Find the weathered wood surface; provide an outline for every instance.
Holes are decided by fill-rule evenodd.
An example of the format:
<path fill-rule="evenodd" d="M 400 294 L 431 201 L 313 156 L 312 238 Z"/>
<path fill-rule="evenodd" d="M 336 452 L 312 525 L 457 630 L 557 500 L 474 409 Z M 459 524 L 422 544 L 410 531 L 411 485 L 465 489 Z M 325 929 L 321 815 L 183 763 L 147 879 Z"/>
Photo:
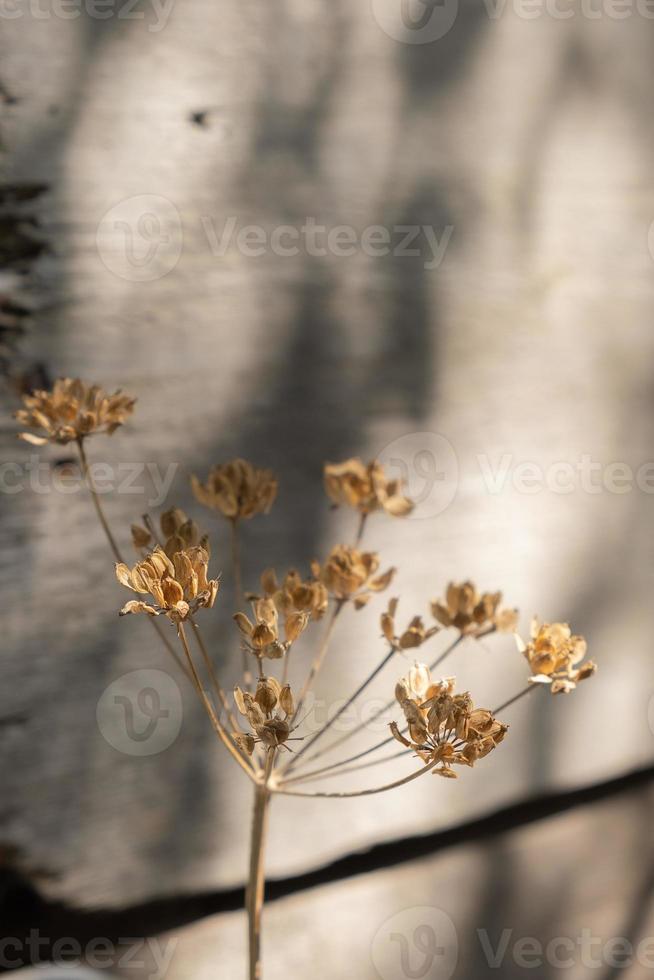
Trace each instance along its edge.
<path fill-rule="evenodd" d="M 177 1 L 165 29 L 152 33 L 145 21 L 23 18 L 4 22 L 0 75 L 18 100 L 1 111 L 7 179 L 46 180 L 52 188 L 37 208 L 53 250 L 36 267 L 42 311 L 22 353 L 51 370 L 123 385 L 140 399 L 130 430 L 92 448 L 115 466 L 132 460 L 179 467 L 168 502 L 189 506 L 188 474 L 237 452 L 276 468 L 283 483 L 275 517 L 247 528 L 247 583 L 267 564 L 301 565 L 353 530 L 345 515 L 330 516 L 320 490 L 320 463 L 356 452 L 370 457 L 408 433 L 442 432 L 455 449 L 459 467 L 458 495 L 442 515 L 403 523 L 375 521 L 368 540 L 402 570 L 397 587 L 408 615 L 440 592 L 449 577 L 469 576 L 521 607 L 525 628 L 532 612 L 569 620 L 588 637 L 601 669 L 596 681 L 567 700 L 518 705 L 510 715 L 514 735 L 496 756 L 452 786 L 428 779 L 384 798 L 344 802 L 286 801 L 273 813 L 270 869 L 279 876 L 379 839 L 453 823 L 541 789 L 601 779 L 651 758 L 651 494 L 556 492 L 487 491 L 477 456 L 486 453 L 494 469 L 507 454 L 512 463 L 623 462 L 635 468 L 653 456 L 652 385 L 654 270 L 647 234 L 654 212 L 651 121 L 652 23 L 642 20 L 522 20 L 508 9 L 497 21 L 465 2 L 453 29 L 437 44 L 407 45 L 388 38 L 364 4 Z M 3 777 L 1 841 L 21 847 L 27 864 L 52 870 L 51 890 L 73 902 L 112 903 L 241 881 L 245 862 L 249 792 L 214 742 L 202 712 L 182 683 L 183 726 L 167 751 L 135 758 L 115 750 L 98 729 L 95 706 L 106 687 L 132 669 L 167 667 L 145 623 L 117 621 L 121 593 L 87 499 L 28 490 L 0 497 L 3 607 L 0 715 L 27 719 L 0 735 Z M 454 229 L 442 265 L 430 271 L 420 257 L 246 256 L 233 247 L 213 255 L 206 233 L 231 218 L 269 230 L 314 219 L 331 227 L 421 224 Z M 166 276 L 142 283 L 111 272 L 125 267 L 124 233 L 110 222 L 98 252 L 96 231 L 108 209 L 141 194 L 161 196 L 179 212 L 184 242 L 177 264 Z M 351 690 L 379 656 L 378 604 L 345 623 L 320 691 L 327 704 Z M 508 640 L 492 639 L 480 650 L 465 648 L 456 665 L 463 683 L 492 703 L 520 688 L 525 670 Z M 239 655 L 226 647 L 231 606 L 228 583 L 215 615 L 204 617 L 231 684 Z M 108 498 L 109 516 L 122 537 L 150 493 Z M 26 461 L 8 422 L 2 426 L 3 461 Z M 227 565 L 227 539 L 214 525 L 216 566 Z M 165 272 L 177 242 L 175 227 L 157 259 Z M 372 693 L 387 692 L 396 678 L 392 670 Z M 209 109 L 202 126 L 190 114 Z"/>
<path fill-rule="evenodd" d="M 482 845 L 456 848 L 428 859 L 303 893 L 267 906 L 265 922 L 265 975 L 272 980 L 309 975 L 319 980 L 351 975 L 364 980 L 406 980 L 417 977 L 462 980 L 498 977 L 520 980 L 532 975 L 546 980 L 564 975 L 605 980 L 638 980 L 650 976 L 654 963 L 654 908 L 650 825 L 653 794 L 646 791 L 547 820 Z M 218 968 L 221 976 L 240 978 L 245 967 L 244 914 L 236 913 L 209 919 L 161 938 L 145 958 L 144 976 L 157 975 L 157 963 L 167 962 L 166 980 L 181 980 L 189 976 L 210 979 Z M 134 976 L 134 972 L 125 968 L 119 975 Z"/>

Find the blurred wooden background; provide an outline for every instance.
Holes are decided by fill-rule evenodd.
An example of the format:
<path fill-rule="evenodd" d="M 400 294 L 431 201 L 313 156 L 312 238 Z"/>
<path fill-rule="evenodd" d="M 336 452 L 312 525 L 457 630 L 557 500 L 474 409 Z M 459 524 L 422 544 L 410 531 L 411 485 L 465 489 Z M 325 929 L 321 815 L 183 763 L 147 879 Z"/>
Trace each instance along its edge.
<path fill-rule="evenodd" d="M 12 359 L 12 372 L 42 364 L 51 375 L 76 374 L 129 390 L 140 399 L 132 425 L 92 450 L 115 467 L 135 462 L 176 469 L 166 504 L 181 503 L 213 532 L 215 568 L 225 567 L 224 596 L 205 627 L 229 684 L 236 678 L 226 535 L 191 502 L 187 476 L 237 452 L 278 470 L 282 490 L 273 516 L 246 529 L 246 582 L 251 588 L 265 565 L 301 566 L 353 531 L 347 514 L 330 514 L 320 488 L 322 461 L 394 450 L 411 460 L 440 433 L 452 447 L 445 487 L 457 492 L 448 507 L 402 522 L 375 520 L 367 542 L 402 570 L 395 587 L 407 615 L 423 609 L 451 578 L 470 577 L 520 607 L 525 630 L 532 613 L 569 621 L 589 638 L 599 677 L 566 700 L 540 697 L 511 711 L 512 737 L 494 757 L 453 785 L 426 780 L 375 801 L 281 801 L 273 814 L 270 867 L 275 876 L 296 873 L 375 842 L 449 826 L 543 791 L 586 785 L 649 763 L 653 751 L 651 494 L 638 489 L 523 493 L 510 482 L 496 494 L 485 485 L 479 455 L 491 466 L 593 462 L 638 468 L 654 458 L 652 431 L 654 263 L 647 240 L 654 213 L 651 106 L 654 24 L 642 15 L 523 19 L 510 4 L 496 19 L 479 3 L 461 0 L 452 29 L 434 44 L 404 44 L 381 29 L 379 4 L 175 0 L 167 19 L 143 2 L 141 19 L 25 15 L 5 20 L 0 43 L 2 182 L 48 187 L 18 208 L 28 222 L 36 218 L 47 249 L 3 276 L 1 289 L 36 312 Z M 26 489 L 0 494 L 3 614 L 0 716 L 16 720 L 0 734 L 4 790 L 0 813 L 0 843 L 20 853 L 24 867 L 46 870 L 45 893 L 72 904 L 119 906 L 158 896 L 233 886 L 244 878 L 249 790 L 219 751 L 193 694 L 180 681 L 181 727 L 174 744 L 151 756 L 118 751 L 97 723 L 97 704 L 108 686 L 133 670 L 169 670 L 144 623 L 116 619 L 122 597 L 88 499 Z M 245 254 L 232 244 L 222 255 L 213 239 L 231 219 L 237 226 L 302 227 L 309 218 L 328 227 L 423 226 L 451 234 L 440 266 L 424 268 L 431 255 L 403 256 Z M 319 692 L 328 705 L 351 690 L 380 656 L 378 604 L 344 623 Z M 521 688 L 525 670 L 507 637 L 463 648 L 454 669 L 481 699 L 496 703 Z M 152 487 L 107 498 L 109 516 L 127 549 L 128 526 L 152 500 Z M 24 466 L 30 451 L 15 442 L 15 392 L 7 385 L 0 431 L 3 461 Z M 565 864 L 585 873 L 575 845 L 581 817 L 572 819 Z M 477 890 L 473 855 L 464 856 L 463 890 Z M 605 823 L 588 818 L 595 849 L 606 850 Z M 311 911 L 302 897 L 286 949 Z M 389 671 L 371 694 L 385 697 L 398 672 Z M 325 947 L 318 957 L 330 977 L 337 971 Z M 49 465 L 70 455 L 54 449 L 43 454 Z M 532 858 L 537 864 L 548 847 L 539 839 Z"/>

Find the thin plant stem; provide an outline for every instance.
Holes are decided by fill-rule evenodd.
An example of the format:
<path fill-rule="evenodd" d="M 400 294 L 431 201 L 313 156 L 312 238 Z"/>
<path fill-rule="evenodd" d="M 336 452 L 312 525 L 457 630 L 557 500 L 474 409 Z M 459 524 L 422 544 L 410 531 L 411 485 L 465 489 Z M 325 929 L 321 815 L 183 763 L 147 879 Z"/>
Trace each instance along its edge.
<path fill-rule="evenodd" d="M 393 761 L 399 758 L 406 757 L 414 754 L 412 749 L 403 749 L 390 755 L 386 755 L 381 758 L 340 769 L 341 763 L 338 764 L 339 768 L 329 772 L 323 776 L 320 774 L 307 774 L 297 778 L 297 782 L 303 784 L 307 782 L 311 782 L 322 778 L 329 779 L 335 776 L 345 775 Z M 283 782 L 281 785 L 285 786 L 289 783 L 295 783 L 295 779 Z"/>
<path fill-rule="evenodd" d="M 108 523 L 94 482 L 91 474 L 84 446 L 83 438 L 77 438 L 77 443 L 81 464 L 83 477 L 90 491 L 96 513 L 114 556 L 117 562 L 123 562 L 122 556 Z"/>
<path fill-rule="evenodd" d="M 98 519 L 106 537 L 113 555 L 117 562 L 124 563 L 122 555 L 114 537 L 108 522 L 90 470 L 82 438 L 78 438 L 77 444 L 83 476 L 90 493 Z M 172 644 L 166 636 L 160 624 L 154 618 L 147 616 L 148 620 L 152 625 L 167 650 L 174 660 L 179 669 L 191 680 L 191 675 Z"/>
<path fill-rule="evenodd" d="M 268 784 L 273 770 L 276 750 L 269 747 L 266 757 L 263 780 L 255 789 L 251 839 L 249 877 L 246 900 L 248 920 L 249 980 L 261 980 L 262 972 L 262 955 L 261 932 L 263 907 L 265 898 L 265 853 L 271 793 Z"/>
<path fill-rule="evenodd" d="M 195 687 L 209 717 L 216 733 L 227 749 L 252 781 L 258 784 L 257 778 L 250 763 L 242 756 L 235 744 L 220 722 L 204 689 L 200 678 L 195 667 L 186 636 L 183 623 L 178 622 L 178 633 L 192 676 Z"/>
<path fill-rule="evenodd" d="M 336 600 L 331 617 L 323 635 L 323 638 L 317 653 L 311 666 L 309 674 L 302 689 L 298 699 L 296 708 L 293 717 L 293 721 L 297 717 L 301 710 L 315 680 L 322 666 L 325 657 L 328 651 L 329 646 L 338 617 L 345 604 L 345 600 Z"/>
<path fill-rule="evenodd" d="M 301 782 L 307 779 L 316 777 L 328 772 L 338 769 L 350 763 L 355 762 L 365 757 L 382 748 L 396 739 L 391 735 L 372 746 L 350 757 L 308 772 L 299 774 L 289 779 L 284 779 L 283 785 L 297 782 Z M 286 769 L 284 775 L 291 770 Z"/>
<path fill-rule="evenodd" d="M 367 511 L 363 513 L 361 513 L 354 545 L 355 548 L 358 548 L 362 542 L 366 526 L 368 515 Z"/>
<path fill-rule="evenodd" d="M 191 615 L 189 618 L 197 644 L 200 650 L 214 690 L 220 701 L 230 723 L 235 731 L 239 731 L 239 726 L 232 711 L 231 706 L 223 688 L 219 681 L 212 661 L 205 644 L 198 625 Z"/>
<path fill-rule="evenodd" d="M 281 681 L 282 687 L 285 686 L 288 680 L 289 670 L 289 666 L 290 656 L 292 648 L 290 646 L 283 660 L 282 677 Z"/>
<path fill-rule="evenodd" d="M 244 604 L 244 597 L 242 581 L 241 548 L 238 517 L 230 519 L 231 531 L 231 550 L 234 596 L 235 611 L 242 611 Z M 249 665 L 248 654 L 246 650 L 242 648 L 242 662 L 243 682 L 246 690 L 251 690 L 253 678 Z"/>
<path fill-rule="evenodd" d="M 529 684 L 526 688 L 497 708 L 493 710 L 493 714 L 497 715 L 502 712 L 527 695 L 532 691 L 538 688 L 541 685 L 535 684 Z"/>
<path fill-rule="evenodd" d="M 394 707 L 395 703 L 394 698 L 375 712 L 367 721 L 359 723 L 356 727 L 345 733 L 329 745 L 305 759 L 305 764 L 314 761 L 335 749 L 366 728 L 372 722 L 376 720 Z M 439 656 L 433 663 L 429 665 L 429 669 L 433 670 L 442 663 L 456 648 L 462 641 L 463 637 L 460 634 Z"/>
<path fill-rule="evenodd" d="M 303 747 L 294 757 L 293 762 L 288 768 L 289 773 L 306 751 L 322 737 L 342 715 L 359 697 L 367 688 L 388 663 L 396 652 L 394 644 L 378 664 L 351 696 L 342 706 L 325 724 L 321 729 L 317 732 L 305 743 Z"/>
<path fill-rule="evenodd" d="M 283 784 L 270 787 L 273 793 L 281 795 L 316 798 L 350 798 L 374 795 L 389 791 L 411 782 L 435 768 L 440 762 L 436 760 L 430 762 L 423 768 L 414 772 L 408 776 L 394 782 L 362 791 L 340 792 L 331 793 L 327 792 L 307 792 L 285 789 Z"/>

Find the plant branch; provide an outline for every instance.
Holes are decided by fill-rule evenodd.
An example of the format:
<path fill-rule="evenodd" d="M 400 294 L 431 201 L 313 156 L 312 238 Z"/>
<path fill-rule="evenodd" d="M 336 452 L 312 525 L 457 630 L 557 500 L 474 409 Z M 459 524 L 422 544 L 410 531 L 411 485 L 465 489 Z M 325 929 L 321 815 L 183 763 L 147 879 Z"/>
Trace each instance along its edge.
<path fill-rule="evenodd" d="M 200 678 L 195 667 L 189 647 L 183 624 L 181 621 L 178 625 L 178 633 L 192 676 L 195 687 L 209 717 L 216 733 L 234 759 L 235 759 L 251 780 L 258 784 L 257 778 L 250 763 L 241 754 L 228 732 L 224 729 L 217 716 L 212 705 L 205 692 Z"/>
<path fill-rule="evenodd" d="M 299 696 L 293 718 L 293 722 L 300 712 L 315 680 L 322 666 L 325 657 L 328 651 L 329 646 L 338 617 L 345 604 L 345 600 L 336 600 L 333 610 L 331 618 L 325 630 L 321 644 L 315 657 L 304 685 Z"/>
<path fill-rule="evenodd" d="M 389 791 L 411 782 L 435 768 L 441 762 L 438 760 L 429 762 L 426 766 L 404 778 L 382 786 L 360 791 L 330 793 L 326 792 L 306 792 L 284 789 L 283 784 L 271 787 L 271 792 L 282 795 L 317 798 L 352 798 L 378 794 Z"/>
<path fill-rule="evenodd" d="M 276 750 L 270 747 L 267 751 L 263 780 L 255 789 L 255 794 L 251 838 L 249 879 L 246 896 L 246 904 L 248 919 L 249 980 L 261 980 L 262 972 L 261 947 L 261 935 L 262 915 L 265 896 L 265 849 L 267 834 L 270 794 L 268 784 L 273 770 Z"/>
<path fill-rule="evenodd" d="M 342 715 L 359 697 L 367 688 L 383 669 L 391 659 L 397 650 L 394 645 L 389 650 L 378 664 L 351 696 L 342 706 L 325 724 L 322 728 L 306 741 L 302 749 L 294 756 L 293 761 L 287 768 L 288 773 L 292 770 L 306 751 L 322 737 Z"/>
<path fill-rule="evenodd" d="M 363 513 L 361 513 L 356 536 L 354 544 L 354 547 L 357 548 L 361 545 L 363 538 L 366 526 L 368 515 L 367 511 Z"/>
<path fill-rule="evenodd" d="M 77 443 L 82 473 L 86 484 L 90 492 L 96 513 L 116 562 L 125 563 L 109 525 L 90 470 L 82 438 L 78 438 Z M 167 650 L 174 660 L 179 669 L 191 680 L 191 675 L 172 644 L 166 636 L 160 623 L 155 619 L 148 616 L 148 620 L 152 625 Z"/>
<path fill-rule="evenodd" d="M 518 701 L 540 686 L 539 684 L 529 684 L 526 688 L 497 708 L 493 710 L 493 714 L 497 716 L 499 713 L 504 711 Z"/>
<path fill-rule="evenodd" d="M 235 612 L 243 611 L 244 599 L 242 580 L 241 549 L 238 517 L 230 519 L 231 533 L 231 550 Z M 253 677 L 249 665 L 248 654 L 246 650 L 242 648 L 242 667 L 244 688 L 249 691 L 252 687 Z"/>
<path fill-rule="evenodd" d="M 226 713 L 229 722 L 235 731 L 239 731 L 240 727 L 236 720 L 225 692 L 217 677 L 214 666 L 203 639 L 198 625 L 192 617 L 189 617 L 197 644 L 200 650 L 215 693 L 218 697 Z"/>

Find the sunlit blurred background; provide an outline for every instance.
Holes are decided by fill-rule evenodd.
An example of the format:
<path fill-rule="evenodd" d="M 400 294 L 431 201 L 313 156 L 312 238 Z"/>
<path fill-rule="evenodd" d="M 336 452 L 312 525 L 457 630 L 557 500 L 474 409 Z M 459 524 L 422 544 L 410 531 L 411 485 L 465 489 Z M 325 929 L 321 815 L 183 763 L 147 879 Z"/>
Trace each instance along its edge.
<path fill-rule="evenodd" d="M 10 417 L 22 388 L 65 374 L 124 388 L 139 399 L 127 428 L 89 447 L 119 483 L 103 500 L 117 538 L 129 549 L 129 526 L 145 511 L 180 505 L 210 532 L 224 589 L 203 626 L 228 689 L 238 679 L 240 655 L 230 619 L 233 601 L 228 529 L 193 501 L 188 477 L 237 454 L 277 471 L 281 492 L 272 513 L 248 523 L 243 540 L 245 588 L 254 589 L 265 566 L 301 568 L 355 532 L 355 514 L 330 510 L 321 486 L 323 461 L 378 456 L 407 478 L 419 505 L 408 519 L 371 518 L 364 542 L 400 570 L 391 592 L 401 596 L 400 617 L 424 613 L 451 580 L 471 579 L 520 609 L 523 635 L 533 615 L 567 622 L 586 637 L 599 674 L 566 699 L 538 690 L 506 713 L 511 731 L 502 749 L 454 783 L 426 778 L 388 795 L 347 801 L 281 799 L 273 809 L 268 864 L 271 878 L 286 879 L 378 844 L 460 826 L 506 807 L 616 779 L 651 764 L 654 732 L 651 506 L 654 492 L 654 200 L 651 101 L 654 79 L 654 12 L 644 3 L 453 0 L 282 0 L 147 0 L 127 5 L 14 1 L 1 9 L 0 68 L 0 324 L 4 372 L 1 517 L 2 589 L 0 853 L 10 902 L 16 880 L 65 909 L 127 909 L 154 900 L 221 892 L 244 883 L 251 789 L 218 745 L 193 691 L 164 658 L 145 623 L 116 617 L 124 598 L 87 494 L 62 492 L 54 477 L 71 455 L 65 447 L 38 450 L 39 480 L 26 467 L 36 451 L 17 442 Z M 272 905 L 266 921 L 266 977 L 436 978 L 528 975 L 514 944 L 523 938 L 600 937 L 600 969 L 575 953 L 574 977 L 642 977 L 654 966 L 637 955 L 615 967 L 605 945 L 622 938 L 637 946 L 652 933 L 651 791 L 645 786 L 434 855 L 297 894 Z M 245 975 L 244 916 L 236 911 L 181 923 L 164 936 L 172 953 L 164 968 L 115 964 L 116 974 L 181 979 Z M 152 751 L 133 751 L 97 708 L 106 690 L 135 671 L 165 671 L 178 727 Z M 359 613 L 344 613 L 317 693 L 325 710 L 350 693 L 381 657 L 381 596 Z M 526 666 L 508 635 L 463 644 L 446 666 L 480 702 L 498 705 L 525 686 Z M 414 763 L 405 759 L 324 784 L 330 789 L 370 786 L 402 776 Z M 426 924 L 443 937 L 441 960 L 422 960 L 416 930 Z M 383 671 L 367 694 L 387 700 L 404 663 Z M 480 929 L 495 952 L 504 930 L 513 931 L 500 966 L 493 966 Z M 563 968 L 548 953 L 538 978 L 557 977 Z M 377 732 L 355 742 L 362 749 L 379 739 Z M 433 639 L 433 657 L 451 637 Z"/>

